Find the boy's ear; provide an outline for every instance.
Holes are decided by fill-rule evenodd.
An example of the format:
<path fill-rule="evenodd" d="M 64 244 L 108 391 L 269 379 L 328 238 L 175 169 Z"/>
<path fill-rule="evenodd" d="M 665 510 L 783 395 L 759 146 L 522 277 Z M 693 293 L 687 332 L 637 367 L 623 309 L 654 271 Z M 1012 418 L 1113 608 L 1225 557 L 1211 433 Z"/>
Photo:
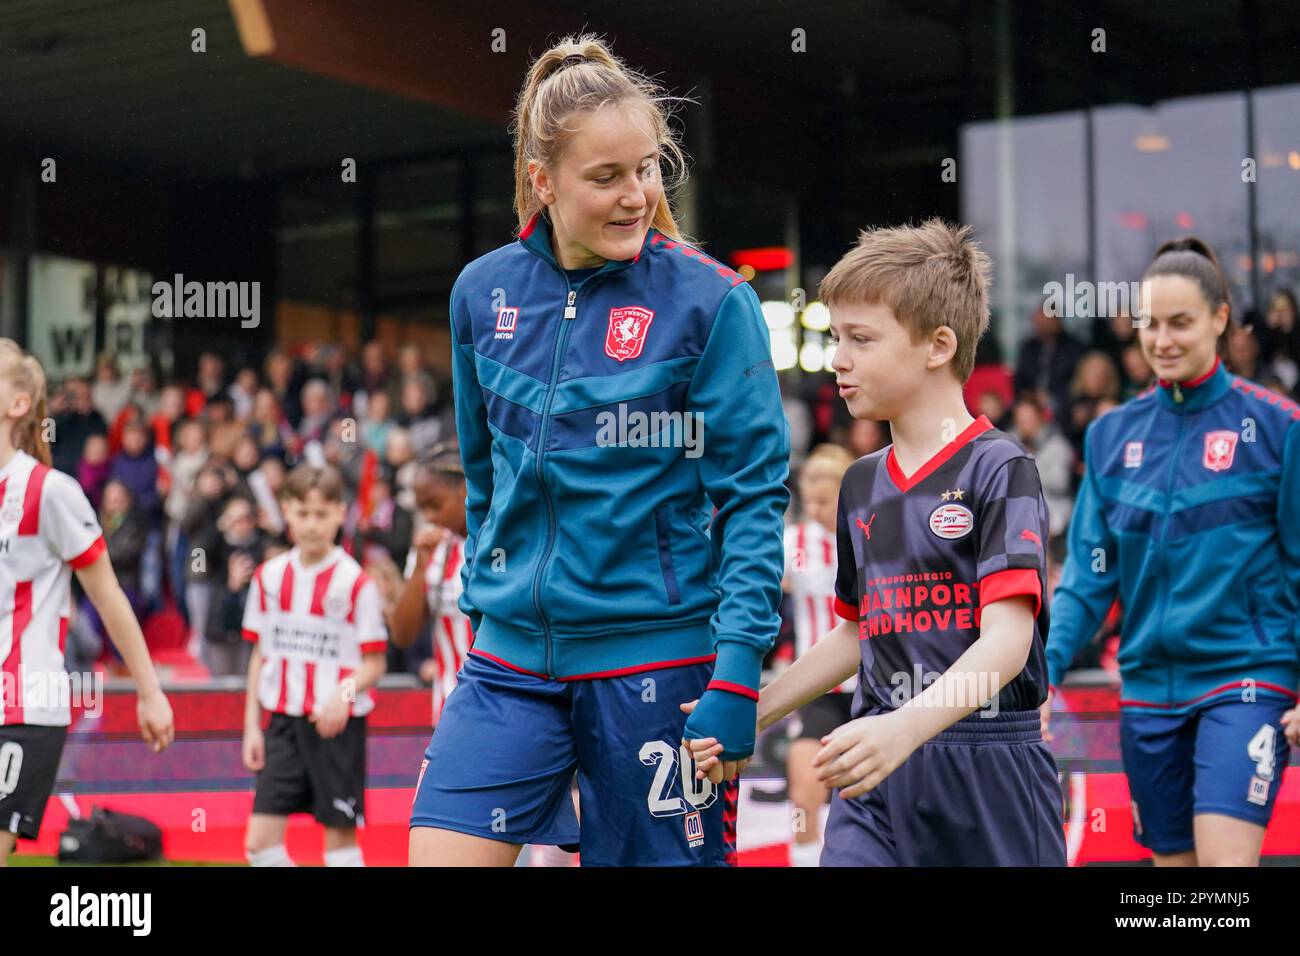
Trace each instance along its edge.
<path fill-rule="evenodd" d="M 954 358 L 957 348 L 957 337 L 952 328 L 946 325 L 942 325 L 932 333 L 929 353 L 926 367 L 933 370 L 951 362 Z"/>

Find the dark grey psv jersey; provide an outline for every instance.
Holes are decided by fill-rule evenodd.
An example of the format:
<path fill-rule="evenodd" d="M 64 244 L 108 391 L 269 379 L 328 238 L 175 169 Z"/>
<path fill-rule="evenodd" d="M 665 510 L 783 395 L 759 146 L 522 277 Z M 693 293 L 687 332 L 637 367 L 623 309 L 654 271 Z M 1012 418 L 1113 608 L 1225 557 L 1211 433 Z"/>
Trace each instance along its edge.
<path fill-rule="evenodd" d="M 1025 668 L 1001 690 L 995 705 L 1000 712 L 1036 709 L 1046 697 L 1047 681 L 1044 647 L 1048 631 L 1048 609 L 1045 600 L 1048 513 L 1035 463 L 1020 443 L 981 416 L 910 477 L 903 474 L 891 446 L 856 461 L 843 476 L 838 504 L 836 606 L 841 616 L 858 623 L 861 653 L 861 696 L 856 700 L 855 717 L 874 708 L 897 708 L 949 669 L 978 637 L 982 606 L 1022 594 L 1033 601 L 1036 616 L 1033 642 Z M 971 694 L 991 696 L 998 685 L 992 674 L 969 688 Z"/>

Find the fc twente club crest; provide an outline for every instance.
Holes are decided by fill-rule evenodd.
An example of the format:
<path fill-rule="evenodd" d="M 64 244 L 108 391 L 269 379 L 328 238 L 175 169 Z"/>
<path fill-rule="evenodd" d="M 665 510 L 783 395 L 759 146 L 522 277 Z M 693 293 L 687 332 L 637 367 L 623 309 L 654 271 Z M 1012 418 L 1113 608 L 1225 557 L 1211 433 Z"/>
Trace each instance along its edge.
<path fill-rule="evenodd" d="M 620 362 L 637 357 L 641 354 L 648 330 L 654 315 L 653 311 L 637 306 L 611 308 L 605 344 L 605 353 Z"/>
<path fill-rule="evenodd" d="M 1232 465 L 1239 436 L 1236 432 L 1226 430 L 1206 432 L 1205 438 L 1203 464 L 1206 469 L 1216 472 L 1226 471 Z"/>

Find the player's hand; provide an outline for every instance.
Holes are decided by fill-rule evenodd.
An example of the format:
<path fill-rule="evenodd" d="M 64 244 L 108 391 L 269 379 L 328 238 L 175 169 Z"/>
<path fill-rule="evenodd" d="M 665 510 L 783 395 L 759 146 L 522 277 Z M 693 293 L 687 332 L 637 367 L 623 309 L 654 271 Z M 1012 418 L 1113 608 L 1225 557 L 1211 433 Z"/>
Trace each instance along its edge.
<path fill-rule="evenodd" d="M 1300 707 L 1287 710 L 1282 716 L 1281 721 L 1287 741 L 1294 746 L 1300 746 Z"/>
<path fill-rule="evenodd" d="M 1041 725 L 1041 731 L 1044 742 L 1050 742 L 1054 739 L 1050 731 L 1051 711 L 1051 706 L 1054 695 L 1054 691 L 1049 687 L 1047 698 L 1040 707 Z"/>
<path fill-rule="evenodd" d="M 265 764 L 265 745 L 263 732 L 260 727 L 254 726 L 245 729 L 242 744 L 242 758 L 244 766 L 249 770 L 255 772 L 262 770 Z"/>
<path fill-rule="evenodd" d="M 695 780 L 701 780 L 706 777 L 714 784 L 735 779 L 749 765 L 751 758 L 747 757 L 742 760 L 722 760 L 719 756 L 725 748 L 715 737 L 684 740 L 689 749 L 696 764 Z M 688 715 L 693 712 L 698 703 L 697 699 L 679 705 L 681 710 Z"/>
<path fill-rule="evenodd" d="M 325 704 L 313 712 L 309 717 L 321 737 L 327 739 L 337 736 L 346 726 L 350 712 L 350 702 L 345 697 L 340 687 L 327 697 Z"/>
<path fill-rule="evenodd" d="M 841 798 L 856 797 L 873 790 L 910 756 L 917 746 L 906 731 L 906 715 L 899 711 L 860 718 L 842 725 L 820 739 L 824 746 L 812 761 L 818 778 L 826 787 L 840 789 Z"/>
<path fill-rule="evenodd" d="M 167 748 L 174 740 L 175 733 L 173 713 L 167 697 L 160 689 L 150 694 L 138 696 L 137 705 L 137 718 L 142 737 L 157 754 Z"/>
<path fill-rule="evenodd" d="M 413 544 L 417 553 L 417 560 L 427 564 L 434 552 L 441 543 L 449 538 L 451 534 L 448 529 L 436 524 L 425 525 L 416 535 Z"/>

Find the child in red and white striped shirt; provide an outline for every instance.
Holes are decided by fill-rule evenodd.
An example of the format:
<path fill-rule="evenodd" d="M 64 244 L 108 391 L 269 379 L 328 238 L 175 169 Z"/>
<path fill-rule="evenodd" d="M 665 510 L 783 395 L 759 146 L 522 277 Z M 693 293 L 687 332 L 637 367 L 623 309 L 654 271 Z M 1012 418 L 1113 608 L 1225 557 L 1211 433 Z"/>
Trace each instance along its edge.
<path fill-rule="evenodd" d="M 158 752 L 170 745 L 174 736 L 173 718 L 133 611 L 115 576 L 95 512 L 76 480 L 52 468 L 47 440 L 46 383 L 40 363 L 8 339 L 0 339 L 0 866 L 4 866 L 19 837 L 35 839 L 54 784 L 71 717 L 73 685 L 64 667 L 64 651 L 71 605 L 70 584 L 73 570 L 137 684 L 137 715 L 143 738 Z"/>
<path fill-rule="evenodd" d="M 432 619 L 433 656 L 420 673 L 433 685 L 432 722 L 436 728 L 444 703 L 456 684 L 456 676 L 474 639 L 469 619 L 458 606 L 462 590 L 461 578 L 465 532 L 465 481 L 458 448 L 453 445 L 437 447 L 419 467 L 412 484 L 417 504 L 426 523 L 416 534 L 406 570 L 407 581 L 392 613 L 392 642 L 399 647 L 411 646 L 427 620 Z"/>
<path fill-rule="evenodd" d="M 387 633 L 378 589 L 353 558 L 333 543 L 345 514 L 342 479 L 334 469 L 303 465 L 292 471 L 283 488 L 284 513 L 295 547 L 259 566 L 250 585 L 243 625 L 245 638 L 255 644 L 250 662 L 243 745 L 244 764 L 258 776 L 246 841 L 249 862 L 255 866 L 291 866 L 283 843 L 289 813 L 309 812 L 325 827 L 325 863 L 330 866 L 364 866 L 355 828 L 364 822 L 366 716 L 375 706 L 369 690 L 385 672 Z M 272 713 L 265 733 L 261 726 L 263 709 Z"/>

